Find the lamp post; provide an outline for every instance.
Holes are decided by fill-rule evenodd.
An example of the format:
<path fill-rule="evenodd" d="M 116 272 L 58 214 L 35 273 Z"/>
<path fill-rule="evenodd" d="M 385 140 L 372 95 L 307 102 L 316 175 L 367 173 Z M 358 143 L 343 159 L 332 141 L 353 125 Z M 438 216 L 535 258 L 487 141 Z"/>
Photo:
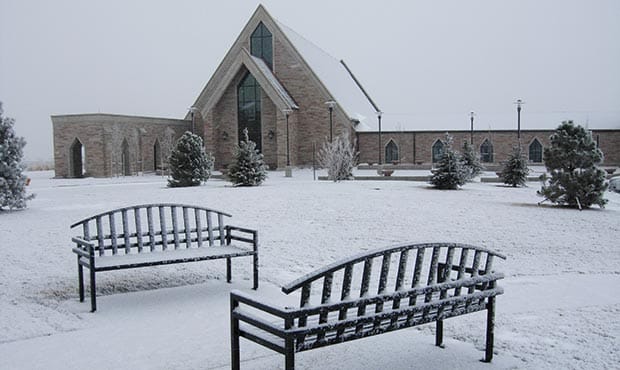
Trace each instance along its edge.
<path fill-rule="evenodd" d="M 331 100 L 324 103 L 328 106 L 329 112 L 329 119 L 330 129 L 329 142 L 331 143 L 333 139 L 333 110 L 336 104 L 336 102 Z"/>
<path fill-rule="evenodd" d="M 187 109 L 190 111 L 191 119 L 191 132 L 194 133 L 195 133 L 195 121 L 194 119 L 195 113 L 198 109 L 194 106 L 191 107 Z"/>
<path fill-rule="evenodd" d="M 470 129 L 470 143 L 473 147 L 473 132 L 474 118 L 475 114 L 472 110 L 470 113 L 470 124 L 471 122 Z"/>
<path fill-rule="evenodd" d="M 382 163 L 382 127 L 381 123 L 382 115 L 383 111 L 377 111 L 376 114 L 377 114 L 378 122 L 378 147 L 379 157 L 378 164 L 381 165 Z"/>
<path fill-rule="evenodd" d="M 517 134 L 519 145 L 519 146 L 521 145 L 520 132 L 520 122 L 521 106 L 525 103 L 520 99 L 518 99 L 515 103 L 517 106 L 518 121 Z"/>
<path fill-rule="evenodd" d="M 292 111 L 291 109 L 285 109 L 282 111 L 285 115 L 286 121 L 286 163 L 285 176 L 288 177 L 292 177 L 292 170 L 290 166 L 290 148 L 289 127 L 289 116 Z"/>

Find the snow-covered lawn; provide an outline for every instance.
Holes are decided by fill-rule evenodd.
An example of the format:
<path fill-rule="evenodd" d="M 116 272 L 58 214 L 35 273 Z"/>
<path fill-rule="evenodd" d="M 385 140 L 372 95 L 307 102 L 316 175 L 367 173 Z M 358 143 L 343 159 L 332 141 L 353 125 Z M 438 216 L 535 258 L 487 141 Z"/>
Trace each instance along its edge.
<path fill-rule="evenodd" d="M 88 302 L 78 303 L 76 260 L 71 250 L 69 225 L 77 220 L 115 207 L 152 202 L 179 202 L 206 206 L 233 214 L 232 223 L 260 230 L 260 288 L 255 294 L 270 300 L 282 300 L 278 286 L 328 263 L 364 250 L 401 242 L 454 241 L 487 246 L 509 256 L 496 264 L 496 269 L 505 273 L 505 294 L 498 298 L 494 363 L 480 363 L 483 354 L 485 313 L 478 313 L 445 321 L 446 349 L 434 348 L 433 324 L 299 354 L 296 363 L 302 369 L 451 368 L 597 369 L 618 367 L 620 355 L 620 194 L 607 191 L 608 207 L 582 211 L 537 205 L 539 183 L 530 183 L 528 188 L 508 188 L 492 183 L 472 183 L 457 191 L 436 191 L 421 182 L 393 181 L 358 181 L 338 183 L 314 181 L 310 170 L 295 170 L 293 178 L 284 178 L 282 172 L 271 172 L 263 187 L 235 188 L 218 179 L 196 188 L 167 189 L 163 177 L 147 176 L 107 179 L 51 179 L 52 172 L 29 172 L 33 180 L 29 190 L 38 194 L 26 210 L 0 214 L 0 369 L 41 368 L 192 369 L 229 368 L 228 293 L 231 289 L 251 290 L 251 259 L 233 259 L 233 285 L 223 282 L 225 262 L 216 261 L 104 273 L 98 274 L 98 313 L 90 314 Z M 284 356 L 242 340 L 242 368 L 283 368 Z"/>

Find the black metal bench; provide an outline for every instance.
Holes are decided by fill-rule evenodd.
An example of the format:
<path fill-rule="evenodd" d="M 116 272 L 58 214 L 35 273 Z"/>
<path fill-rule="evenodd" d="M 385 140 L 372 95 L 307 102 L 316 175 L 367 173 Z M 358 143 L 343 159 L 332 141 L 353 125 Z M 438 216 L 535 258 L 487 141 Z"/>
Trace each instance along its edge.
<path fill-rule="evenodd" d="M 485 361 L 490 362 L 493 356 L 495 297 L 504 291 L 495 283 L 504 276 L 492 270 L 494 257 L 505 259 L 503 255 L 481 247 L 450 243 L 432 243 L 428 244 L 404 244 L 363 253 L 322 268 L 288 284 L 281 289 L 285 294 L 301 291 L 299 307 L 281 307 L 257 300 L 251 295 L 238 291 L 231 292 L 231 345 L 232 369 L 240 369 L 239 337 L 243 337 L 285 355 L 285 369 L 294 369 L 294 353 L 436 321 L 436 345 L 441 346 L 443 341 L 443 319 L 487 309 L 487 316 Z"/>
<path fill-rule="evenodd" d="M 253 256 L 253 288 L 258 289 L 258 235 L 257 231 L 224 224 L 224 217 L 232 217 L 226 213 L 202 207 L 178 204 L 146 204 L 116 209 L 87 218 L 73 224 L 71 228 L 81 226 L 83 235 L 71 238 L 76 245 L 73 250 L 77 255 L 79 290 L 80 302 L 84 301 L 83 267 L 90 269 L 91 312 L 96 311 L 96 272 L 200 261 L 226 258 L 226 281 L 231 282 L 231 259 L 235 257 Z M 248 244 L 251 248 L 240 246 L 238 242 Z"/>

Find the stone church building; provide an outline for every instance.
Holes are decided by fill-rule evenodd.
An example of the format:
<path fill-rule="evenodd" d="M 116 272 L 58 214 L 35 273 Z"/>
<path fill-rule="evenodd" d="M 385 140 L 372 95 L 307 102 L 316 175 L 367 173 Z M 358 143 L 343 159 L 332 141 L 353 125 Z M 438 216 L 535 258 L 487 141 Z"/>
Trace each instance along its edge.
<path fill-rule="evenodd" d="M 256 10 L 192 106 L 189 113 L 181 119 L 171 119 L 105 114 L 84 114 L 52 116 L 54 136 L 54 152 L 56 177 L 68 177 L 129 175 L 160 170 L 166 167 L 167 157 L 176 140 L 187 130 L 202 136 L 207 151 L 215 156 L 217 169 L 223 168 L 231 162 L 233 144 L 237 143 L 246 127 L 250 139 L 256 143 L 270 169 L 281 169 L 287 166 L 312 166 L 314 147 L 319 148 L 325 141 L 344 133 L 350 134 L 356 141 L 361 163 L 397 163 L 429 168 L 442 153 L 446 128 L 441 126 L 427 131 L 378 131 L 383 113 L 344 61 L 337 60 L 271 16 L 261 4 Z M 450 131 L 459 147 L 464 140 L 471 140 L 487 165 L 496 165 L 506 159 L 517 139 L 517 130 L 490 131 Z M 620 129 L 591 130 L 605 156 L 605 165 L 620 165 Z M 520 130 L 519 135 L 531 163 L 542 163 L 542 151 L 549 143 L 550 130 Z"/>

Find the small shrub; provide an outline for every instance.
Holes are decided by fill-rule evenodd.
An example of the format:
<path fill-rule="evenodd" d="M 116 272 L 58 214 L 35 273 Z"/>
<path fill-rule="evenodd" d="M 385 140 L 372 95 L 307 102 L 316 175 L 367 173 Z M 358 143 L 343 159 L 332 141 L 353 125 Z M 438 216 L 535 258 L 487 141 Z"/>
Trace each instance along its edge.
<path fill-rule="evenodd" d="M 446 189 L 453 190 L 465 184 L 468 178 L 468 171 L 459 152 L 454 151 L 452 146 L 453 140 L 452 136 L 446 134 L 444 152 L 438 163 L 438 166 L 431 177 L 430 182 L 433 186 L 439 189 Z"/>
<path fill-rule="evenodd" d="M 207 181 L 210 176 L 213 167 L 214 159 L 210 154 L 206 154 L 202 139 L 199 136 L 187 131 L 183 135 L 177 142 L 171 153 L 169 160 L 171 177 L 168 181 L 168 187 L 184 187 L 200 185 L 203 181 Z"/>
<path fill-rule="evenodd" d="M 247 127 L 243 132 L 244 137 L 234 149 L 234 162 L 228 166 L 228 177 L 234 186 L 256 186 L 261 184 L 267 177 L 266 167 L 263 159 L 263 155 L 256 149 L 256 145 L 253 141 L 249 140 Z"/>
<path fill-rule="evenodd" d="M 352 178 L 352 172 L 357 163 L 358 155 L 348 133 L 345 133 L 338 136 L 331 142 L 325 142 L 319 151 L 318 156 L 319 165 L 327 170 L 329 179 L 336 182 Z"/>
<path fill-rule="evenodd" d="M 527 165 L 527 161 L 520 146 L 514 147 L 512 152 L 503 168 L 500 176 L 503 182 L 514 187 L 526 185 L 527 177 L 530 171 Z"/>

